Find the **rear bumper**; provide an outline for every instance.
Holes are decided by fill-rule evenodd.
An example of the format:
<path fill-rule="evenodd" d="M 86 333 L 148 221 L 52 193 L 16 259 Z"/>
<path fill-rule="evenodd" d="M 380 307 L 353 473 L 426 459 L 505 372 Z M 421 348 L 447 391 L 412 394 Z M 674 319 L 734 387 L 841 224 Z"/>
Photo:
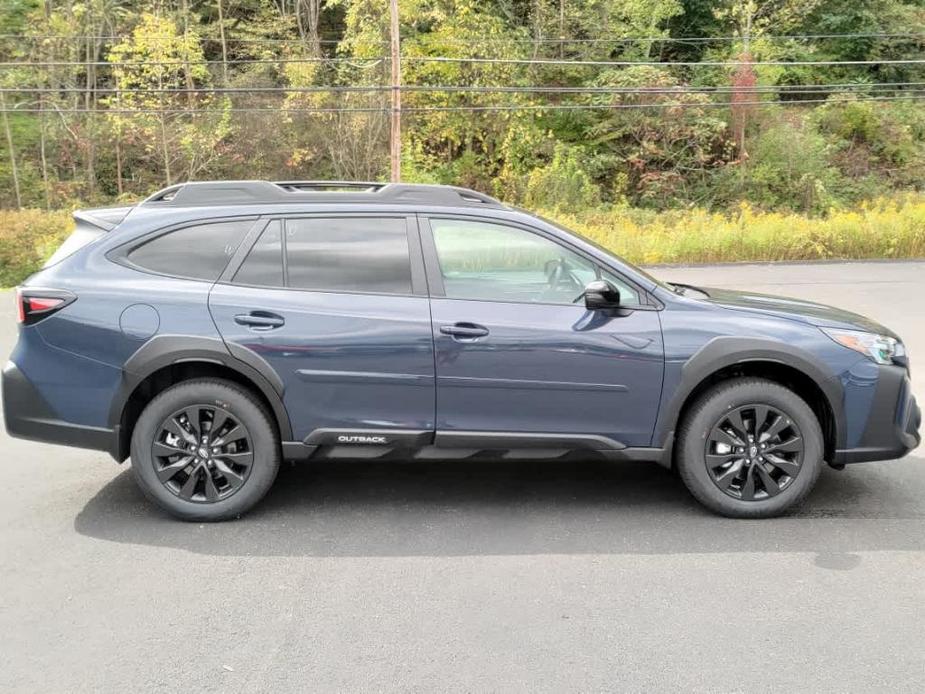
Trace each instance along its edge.
<path fill-rule="evenodd" d="M 906 370 L 899 367 L 881 367 L 878 381 L 866 428 L 858 446 L 836 451 L 832 462 L 836 465 L 901 458 L 921 443 L 920 429 L 922 416 L 921 411 L 911 391 L 911 384 Z"/>
<path fill-rule="evenodd" d="M 13 362 L 8 362 L 2 373 L 2 393 L 4 420 L 7 433 L 13 437 L 103 451 L 115 455 L 118 439 L 118 432 L 112 429 L 78 425 L 60 420 L 24 374 Z"/>

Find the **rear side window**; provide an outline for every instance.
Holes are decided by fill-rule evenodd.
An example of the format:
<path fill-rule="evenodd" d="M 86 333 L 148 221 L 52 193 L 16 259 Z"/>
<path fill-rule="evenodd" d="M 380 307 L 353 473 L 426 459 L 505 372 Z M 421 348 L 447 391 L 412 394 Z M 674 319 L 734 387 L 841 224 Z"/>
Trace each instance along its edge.
<path fill-rule="evenodd" d="M 236 221 L 208 223 L 182 228 L 157 237 L 130 251 L 127 258 L 132 264 L 146 270 L 173 276 L 210 281 L 215 281 L 219 276 L 253 224 L 253 220 L 236 220 Z"/>
<path fill-rule="evenodd" d="M 251 251 L 234 278 L 234 283 L 264 286 L 286 286 L 297 289 L 337 292 L 362 292 L 388 294 L 412 294 L 411 266 L 406 222 L 404 218 L 349 217 L 345 218 L 305 218 L 271 222 Z"/>

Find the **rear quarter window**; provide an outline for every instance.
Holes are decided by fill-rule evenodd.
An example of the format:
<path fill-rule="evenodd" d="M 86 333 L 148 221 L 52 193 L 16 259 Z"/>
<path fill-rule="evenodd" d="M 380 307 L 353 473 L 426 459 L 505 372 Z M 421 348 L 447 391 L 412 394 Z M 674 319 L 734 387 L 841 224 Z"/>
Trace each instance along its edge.
<path fill-rule="evenodd" d="M 216 281 L 253 224 L 254 219 L 204 223 L 178 229 L 156 237 L 129 251 L 126 258 L 130 264 L 144 270 L 171 276 L 210 281 Z"/>

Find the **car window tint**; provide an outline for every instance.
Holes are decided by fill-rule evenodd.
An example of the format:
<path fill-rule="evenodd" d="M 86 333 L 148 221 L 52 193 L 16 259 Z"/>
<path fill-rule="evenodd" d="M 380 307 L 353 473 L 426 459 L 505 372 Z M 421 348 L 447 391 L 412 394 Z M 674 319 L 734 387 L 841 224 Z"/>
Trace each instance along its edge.
<path fill-rule="evenodd" d="M 183 228 L 164 234 L 130 251 L 127 257 L 130 262 L 142 268 L 167 275 L 213 281 L 217 279 L 253 224 L 253 220 L 233 221 L 202 224 Z"/>
<path fill-rule="evenodd" d="M 638 295 L 628 285 L 583 257 L 544 237 L 518 228 L 474 220 L 430 219 L 447 297 L 511 302 L 576 303 L 586 284 L 594 279 L 605 278 L 614 283 L 620 291 L 623 303 L 638 303 Z"/>
<path fill-rule="evenodd" d="M 237 284 L 263 286 L 280 287 L 284 286 L 283 272 L 281 234 L 282 224 L 278 219 L 269 223 L 237 272 L 233 281 Z"/>
<path fill-rule="evenodd" d="M 406 222 L 404 218 L 379 218 L 355 217 L 351 218 L 319 218 L 291 219 L 285 221 L 288 284 L 291 288 L 310 289 L 325 291 L 356 291 L 378 293 L 411 294 L 411 271 Z"/>

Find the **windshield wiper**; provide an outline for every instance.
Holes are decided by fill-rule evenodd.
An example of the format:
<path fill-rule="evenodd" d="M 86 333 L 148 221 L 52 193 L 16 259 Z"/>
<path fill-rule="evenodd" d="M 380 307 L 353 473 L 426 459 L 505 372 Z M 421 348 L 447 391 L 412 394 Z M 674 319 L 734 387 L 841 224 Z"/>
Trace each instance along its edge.
<path fill-rule="evenodd" d="M 692 285 L 683 283 L 671 282 L 666 283 L 677 291 L 675 292 L 682 295 L 687 295 L 687 290 L 692 290 L 709 298 L 710 296 L 708 292 L 699 287 Z"/>

